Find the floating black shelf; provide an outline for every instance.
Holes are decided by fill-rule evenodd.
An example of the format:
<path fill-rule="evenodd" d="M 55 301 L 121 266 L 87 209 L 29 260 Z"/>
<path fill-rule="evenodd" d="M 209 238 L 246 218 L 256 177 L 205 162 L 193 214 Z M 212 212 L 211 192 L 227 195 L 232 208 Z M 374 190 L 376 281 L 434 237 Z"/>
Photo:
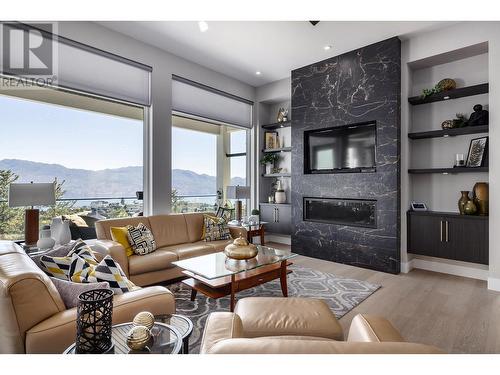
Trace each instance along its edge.
<path fill-rule="evenodd" d="M 289 173 L 274 173 L 272 174 L 263 174 L 262 177 L 267 177 L 271 178 L 276 177 L 291 177 L 291 174 Z"/>
<path fill-rule="evenodd" d="M 282 147 L 284 148 L 270 149 L 265 149 L 261 151 L 265 153 L 270 153 L 287 152 L 291 152 L 291 147 Z"/>
<path fill-rule="evenodd" d="M 458 98 L 471 96 L 488 93 L 489 89 L 487 83 L 482 84 L 464 87 L 430 95 L 426 97 L 418 96 L 408 98 L 408 102 L 413 105 L 418 105 L 435 102 Z"/>
<path fill-rule="evenodd" d="M 409 133 L 408 136 L 411 139 L 424 139 L 431 138 L 448 137 L 464 135 L 470 134 L 485 133 L 489 131 L 489 125 L 482 125 L 480 126 L 471 126 L 467 127 L 450 129 L 420 132 Z"/>
<path fill-rule="evenodd" d="M 291 125 L 291 121 L 287 121 L 285 122 L 280 122 L 269 124 L 262 125 L 262 128 L 268 130 L 274 130 L 274 129 L 290 127 Z"/>
<path fill-rule="evenodd" d="M 407 173 L 414 174 L 429 174 L 433 173 L 450 174 L 467 173 L 488 172 L 489 168 L 487 167 L 473 167 L 475 168 L 469 167 L 470 168 L 464 167 L 459 167 L 455 168 L 440 168 L 418 169 L 409 169 Z"/>

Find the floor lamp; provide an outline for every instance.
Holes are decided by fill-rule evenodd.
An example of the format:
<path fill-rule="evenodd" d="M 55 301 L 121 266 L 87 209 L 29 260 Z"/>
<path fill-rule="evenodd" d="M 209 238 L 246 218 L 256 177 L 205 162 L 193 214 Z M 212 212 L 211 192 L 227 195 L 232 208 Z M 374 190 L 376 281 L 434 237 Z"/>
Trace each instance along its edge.
<path fill-rule="evenodd" d="M 236 185 L 238 186 L 227 186 L 226 191 L 226 199 L 236 199 L 235 207 L 236 211 L 235 214 L 235 218 L 240 224 L 242 217 L 242 203 L 241 199 L 250 199 L 250 186 L 242 186 Z"/>
<path fill-rule="evenodd" d="M 28 246 L 33 246 L 37 243 L 39 235 L 39 210 L 34 208 L 34 206 L 48 206 L 55 205 L 55 183 L 11 183 L 9 186 L 8 201 L 9 207 L 30 207 L 25 209 L 25 244 Z"/>

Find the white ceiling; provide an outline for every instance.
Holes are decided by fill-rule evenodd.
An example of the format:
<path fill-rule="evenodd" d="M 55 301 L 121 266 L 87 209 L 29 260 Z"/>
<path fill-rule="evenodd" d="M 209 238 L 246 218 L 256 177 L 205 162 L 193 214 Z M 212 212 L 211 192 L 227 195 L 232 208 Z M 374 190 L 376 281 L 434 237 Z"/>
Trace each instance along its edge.
<path fill-rule="evenodd" d="M 449 26 L 452 22 L 415 21 L 373 22 L 322 21 L 314 27 L 307 21 L 208 21 L 208 32 L 200 32 L 197 21 L 107 21 L 99 24 L 192 61 L 256 87 L 291 76 L 291 70 L 382 40 L 395 36 L 406 38 L 417 33 Z M 324 51 L 324 45 L 332 45 L 330 50 Z M 255 75 L 256 70 L 263 73 L 259 76 Z"/>

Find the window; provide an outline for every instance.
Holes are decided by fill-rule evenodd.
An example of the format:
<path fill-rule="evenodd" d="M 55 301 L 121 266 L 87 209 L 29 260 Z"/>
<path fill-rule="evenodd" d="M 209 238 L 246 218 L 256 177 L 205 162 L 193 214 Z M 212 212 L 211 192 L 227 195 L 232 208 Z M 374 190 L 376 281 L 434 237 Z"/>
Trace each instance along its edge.
<path fill-rule="evenodd" d="M 228 147 L 228 152 L 226 153 L 229 163 L 229 180 L 227 184 L 233 186 L 238 185 L 243 186 L 247 186 L 247 159 L 246 155 L 247 143 L 247 130 L 235 128 L 227 127 L 226 130 L 229 136 Z M 248 200 L 244 200 L 242 203 L 243 207 L 243 216 L 246 216 L 246 208 L 248 204 Z M 234 200 L 230 200 L 234 204 Z"/>
<path fill-rule="evenodd" d="M 179 125 L 172 128 L 172 212 L 186 212 L 213 211 L 216 203 L 217 195 L 217 136 L 218 127 L 214 128 L 209 124 L 200 123 L 196 121 L 188 121 L 174 117 L 174 124 Z M 182 124 L 186 127 L 178 127 Z"/>
<path fill-rule="evenodd" d="M 135 215 L 142 211 L 142 201 L 137 200 L 135 192 L 143 190 L 143 109 L 81 96 L 75 94 L 56 92 L 49 89 L 45 92 L 38 93 L 52 103 L 0 95 L 0 111 L 2 118 L 0 129 L 0 239 L 23 239 L 24 208 L 9 208 L 6 200 L 9 182 L 57 182 L 56 196 L 57 202 L 54 207 L 40 207 L 40 224 L 49 224 L 53 216 L 76 214 L 100 219 Z M 80 109 L 91 104 L 94 109 L 99 108 L 102 112 Z M 54 104 L 63 102 L 69 105 Z"/>

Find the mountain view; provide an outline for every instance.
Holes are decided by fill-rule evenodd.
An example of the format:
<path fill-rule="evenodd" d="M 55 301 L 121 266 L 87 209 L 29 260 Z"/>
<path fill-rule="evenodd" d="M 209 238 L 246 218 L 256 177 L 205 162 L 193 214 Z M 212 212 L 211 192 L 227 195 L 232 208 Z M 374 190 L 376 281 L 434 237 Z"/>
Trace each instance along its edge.
<path fill-rule="evenodd" d="M 142 167 L 134 166 L 112 169 L 107 169 L 95 171 L 91 170 L 68 168 L 58 164 L 51 164 L 15 159 L 0 160 L 0 170 L 10 170 L 19 176 L 18 182 L 28 182 L 32 181 L 46 182 L 53 181 L 56 176 L 59 182 L 64 181 L 65 198 L 79 198 L 124 197 L 135 197 L 135 192 L 142 189 Z M 190 170 L 173 169 L 172 174 L 172 185 L 179 195 L 195 195 L 216 194 L 216 177 L 205 174 L 198 174 Z M 231 185 L 245 185 L 244 178 L 236 177 L 231 180 Z"/>

